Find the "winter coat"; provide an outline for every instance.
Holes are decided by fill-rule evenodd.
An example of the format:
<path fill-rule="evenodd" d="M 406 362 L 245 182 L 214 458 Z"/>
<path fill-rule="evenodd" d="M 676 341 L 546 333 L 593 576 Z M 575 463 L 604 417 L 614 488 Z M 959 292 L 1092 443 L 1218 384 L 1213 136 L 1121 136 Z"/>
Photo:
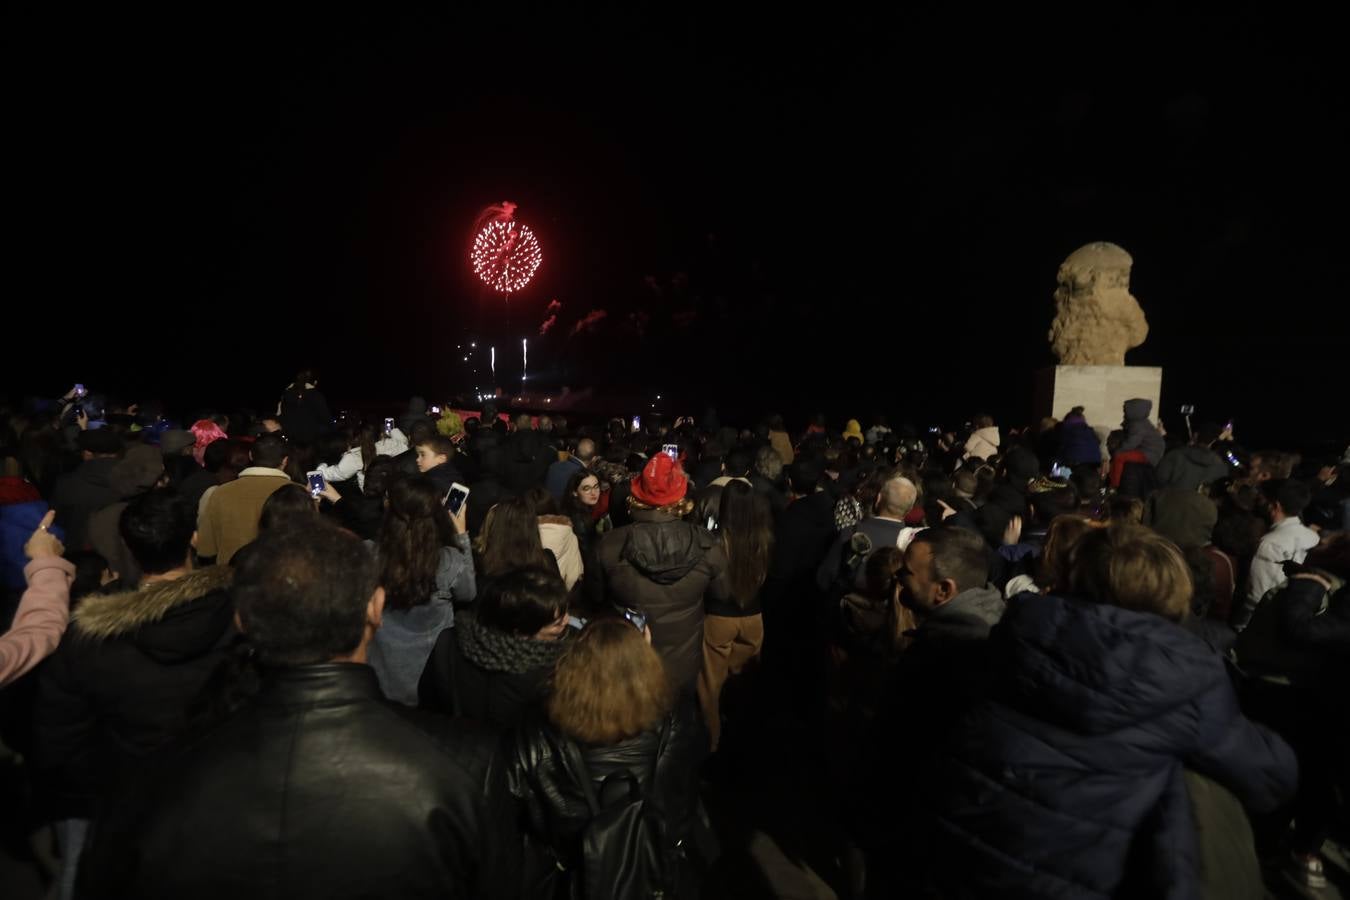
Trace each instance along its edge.
<path fill-rule="evenodd" d="M 192 571 L 175 580 L 147 583 L 137 590 L 86 597 L 72 613 L 70 628 L 40 674 L 34 717 L 34 762 L 41 779 L 49 784 L 59 814 L 87 817 L 103 791 L 186 727 L 189 709 L 209 677 L 226 656 L 226 648 L 236 633 L 233 627 L 234 605 L 227 591 L 233 571 L 222 565 Z"/>
<path fill-rule="evenodd" d="M 775 522 L 777 522 L 787 507 L 787 497 L 781 488 L 769 479 L 757 473 L 752 473 L 749 478 L 751 484 L 756 493 L 760 493 L 767 497 Z"/>
<path fill-rule="evenodd" d="M 1242 631 L 1235 647 L 1235 655 L 1242 671 L 1250 676 L 1287 679 L 1293 686 L 1337 690 L 1350 683 L 1350 588 L 1332 583 L 1337 589 L 1329 593 L 1318 582 L 1305 579 L 1293 579 L 1258 607 L 1248 627 Z"/>
<path fill-rule="evenodd" d="M 1209 448 L 1200 446 L 1186 446 L 1167 452 L 1157 466 L 1155 476 L 1159 488 L 1173 488 L 1184 491 L 1196 492 L 1201 486 L 1228 476 L 1231 472 L 1228 464 Z"/>
<path fill-rule="evenodd" d="M 496 505 L 512 496 L 495 475 L 486 474 L 473 483 L 467 502 L 467 528 L 470 535 L 476 537 L 480 534 L 488 512 Z"/>
<path fill-rule="evenodd" d="M 1060 464 L 1071 467 L 1082 464 L 1101 465 L 1101 446 L 1097 435 L 1082 415 L 1069 415 L 1059 426 L 1059 438 L 1057 452 L 1057 458 Z"/>
<path fill-rule="evenodd" d="M 56 511 L 56 522 L 66 530 L 66 546 L 68 551 L 80 551 L 88 548 L 87 528 L 89 516 L 94 512 L 122 499 L 120 492 L 112 486 L 111 475 L 119 460 L 109 457 L 100 457 L 85 461 L 74 471 L 58 479 L 52 497 L 52 506 Z"/>
<path fill-rule="evenodd" d="M 976 430 L 970 435 L 965 444 L 963 458 L 976 457 L 987 460 L 998 453 L 1000 444 L 1000 436 L 997 426 L 988 426 Z"/>
<path fill-rule="evenodd" d="M 356 478 L 358 487 L 363 489 L 366 467 L 362 448 L 359 445 L 346 450 L 336 465 L 320 464 L 317 469 L 329 483 L 340 483 Z M 388 435 L 381 436 L 374 446 L 376 456 L 395 458 L 410 450 L 407 437 L 396 428 Z"/>
<path fill-rule="evenodd" d="M 493 737 L 466 733 L 464 726 L 390 705 L 381 698 L 373 671 L 361 664 L 334 663 L 270 670 L 252 702 L 222 722 L 161 753 L 154 768 L 97 823 L 80 866 L 81 892 L 87 897 L 191 898 L 287 897 L 295 900 L 379 897 L 460 898 L 500 896 L 486 882 L 518 867 L 502 857 L 518 840 L 504 827 L 505 790 L 489 791 Z"/>
<path fill-rule="evenodd" d="M 440 494 L 444 497 L 451 489 L 454 483 L 464 483 L 464 478 L 453 462 L 447 462 L 435 466 L 422 474 L 430 480 Z"/>
<path fill-rule="evenodd" d="M 935 870 L 962 891 L 978 896 L 1088 898 L 1112 898 L 1129 886 L 1137 896 L 1198 897 L 1196 838 L 1182 773 L 1184 765 L 1221 783 L 1254 811 L 1270 811 L 1294 793 L 1298 769 L 1290 748 L 1277 736 L 1243 718 L 1222 659 L 1187 631 L 1155 615 L 1064 597 L 1024 593 L 1014 598 L 989 641 L 991 698 L 961 720 L 933 781 L 938 841 Z"/>
<path fill-rule="evenodd" d="M 652 632 L 652 645 L 660 654 L 674 683 L 680 687 L 692 685 L 702 665 L 704 599 L 729 600 L 730 593 L 726 578 L 726 556 L 718 540 L 703 527 L 675 518 L 664 510 L 633 510 L 634 524 L 615 529 L 601 537 L 597 553 L 608 600 L 646 613 Z"/>
<path fill-rule="evenodd" d="M 546 694 L 549 679 L 559 656 L 570 644 L 574 629 L 565 629 L 559 641 L 542 641 L 481 626 L 472 614 L 464 614 L 453 629 L 442 632 L 422 674 L 419 689 L 420 707 L 443 714 L 468 718 L 501 731 L 516 727 L 531 709 L 537 706 Z"/>
<path fill-rule="evenodd" d="M 1247 594 L 1240 609 L 1236 611 L 1235 626 L 1243 628 L 1267 592 L 1285 583 L 1284 563 L 1289 562 L 1302 563 L 1309 551 L 1318 545 L 1321 536 L 1302 524 L 1298 516 L 1285 519 L 1271 527 L 1262 538 L 1250 567 L 1247 585 Z"/>
<path fill-rule="evenodd" d="M 578 540 L 573 530 L 571 519 L 562 515 L 548 515 L 539 518 L 539 533 L 543 548 L 553 554 L 566 587 L 570 592 L 586 571 Z"/>
<path fill-rule="evenodd" d="M 817 568 L 828 552 L 837 535 L 834 517 L 834 500 L 826 491 L 819 491 L 791 501 L 775 525 L 775 539 L 769 572 L 762 595 L 764 607 L 773 615 L 779 609 L 790 615 L 804 614 L 810 607 L 817 590 L 814 578 Z"/>
<path fill-rule="evenodd" d="M 1156 466 L 1162 461 L 1166 448 L 1165 441 L 1162 435 L 1148 419 L 1152 409 L 1152 401 L 1145 399 L 1131 399 L 1123 404 L 1125 438 L 1117 452 L 1124 452 L 1138 450 L 1143 452 L 1149 464 Z"/>
<path fill-rule="evenodd" d="M 316 389 L 308 385 L 297 387 L 293 385 L 283 396 L 278 407 L 278 415 L 285 435 L 292 443 L 311 444 L 334 429 L 334 421 L 324 395 Z"/>
<path fill-rule="evenodd" d="M 544 434 L 535 430 L 524 430 L 513 433 L 505 443 L 503 454 L 503 481 L 512 494 L 520 494 L 537 485 L 542 485 L 550 465 L 556 461 L 556 454 L 549 449 Z"/>
<path fill-rule="evenodd" d="M 542 715 L 534 715 L 518 729 L 508 746 L 504 765 L 510 793 L 522 811 L 527 847 L 521 896 L 553 897 L 557 879 L 568 877 L 560 873 L 558 863 L 570 870 L 579 868 L 582 859 L 580 839 L 591 815 L 575 769 L 567 759 L 568 739 Z M 599 797 L 603 781 L 611 773 L 628 770 L 661 810 L 670 841 L 689 841 L 698 821 L 698 765 L 707 753 L 708 737 L 695 703 L 686 696 L 669 715 L 669 731 L 658 757 L 659 727 L 611 745 L 576 744 Z M 655 784 L 651 784 L 654 760 Z"/>
<path fill-rule="evenodd" d="M 25 586 L 24 569 L 28 561 L 23 549 L 49 508 L 45 501 L 35 501 L 0 505 L 0 581 L 4 588 L 17 592 L 22 591 Z M 51 532 L 65 543 L 65 531 L 57 525 L 52 525 Z"/>

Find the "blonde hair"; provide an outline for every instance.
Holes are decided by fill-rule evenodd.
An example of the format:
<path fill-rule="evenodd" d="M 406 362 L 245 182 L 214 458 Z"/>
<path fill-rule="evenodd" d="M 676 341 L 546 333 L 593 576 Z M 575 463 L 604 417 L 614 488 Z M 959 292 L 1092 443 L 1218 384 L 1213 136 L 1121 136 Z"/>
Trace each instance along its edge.
<path fill-rule="evenodd" d="M 1190 570 L 1180 550 L 1170 541 L 1145 527 L 1127 524 L 1113 524 L 1106 528 L 1088 532 L 1074 546 L 1070 555 L 1070 579 L 1073 592 L 1100 602 L 1139 612 L 1150 612 L 1179 623 L 1189 614 L 1194 591 Z"/>
<path fill-rule="evenodd" d="M 594 744 L 611 744 L 634 736 L 658 724 L 673 707 L 674 691 L 661 659 L 642 634 L 624 619 L 601 619 L 590 623 L 557 662 L 547 706 L 547 717 L 567 735 L 579 741 Z"/>

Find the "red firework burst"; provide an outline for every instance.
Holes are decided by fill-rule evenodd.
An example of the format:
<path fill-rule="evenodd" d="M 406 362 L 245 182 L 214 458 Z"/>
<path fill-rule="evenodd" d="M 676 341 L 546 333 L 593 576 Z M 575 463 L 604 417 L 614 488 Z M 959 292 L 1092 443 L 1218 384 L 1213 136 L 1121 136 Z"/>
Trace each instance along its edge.
<path fill-rule="evenodd" d="M 491 288 L 507 294 L 520 291 L 531 280 L 543 259 L 538 240 L 528 227 L 513 221 L 489 221 L 475 237 L 470 257 L 474 272 Z"/>

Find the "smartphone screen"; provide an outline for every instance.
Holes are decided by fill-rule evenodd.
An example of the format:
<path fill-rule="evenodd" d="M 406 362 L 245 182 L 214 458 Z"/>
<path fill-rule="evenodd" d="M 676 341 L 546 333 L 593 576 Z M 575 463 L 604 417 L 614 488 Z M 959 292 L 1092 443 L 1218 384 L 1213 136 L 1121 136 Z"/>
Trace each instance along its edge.
<path fill-rule="evenodd" d="M 641 428 L 641 420 L 639 416 L 633 416 L 631 423 L 631 429 L 634 433 L 638 432 Z"/>
<path fill-rule="evenodd" d="M 639 611 L 629 608 L 625 608 L 622 612 L 623 618 L 630 622 L 640 632 L 645 630 L 647 623 L 647 616 Z"/>
<path fill-rule="evenodd" d="M 463 507 L 469 493 L 469 488 L 456 482 L 452 486 L 446 497 L 445 504 L 447 510 L 453 515 L 457 515 Z"/>
<path fill-rule="evenodd" d="M 384 433 L 387 435 L 391 434 L 394 427 L 394 418 L 384 418 Z"/>
<path fill-rule="evenodd" d="M 664 444 L 662 447 L 662 452 L 668 455 L 672 459 L 678 459 L 679 449 L 678 444 Z"/>
<path fill-rule="evenodd" d="M 309 490 L 312 497 L 318 497 L 323 491 L 325 487 L 325 480 L 323 474 L 317 471 L 314 471 L 307 474 Z"/>

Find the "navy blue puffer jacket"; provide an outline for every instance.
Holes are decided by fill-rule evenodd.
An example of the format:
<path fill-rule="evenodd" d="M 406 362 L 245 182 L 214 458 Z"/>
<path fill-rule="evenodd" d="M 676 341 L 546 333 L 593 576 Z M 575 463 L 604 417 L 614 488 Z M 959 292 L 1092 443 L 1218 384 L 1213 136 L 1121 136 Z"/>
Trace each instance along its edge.
<path fill-rule="evenodd" d="M 993 696 L 962 720 L 940 770 L 937 797 L 940 878 L 950 881 L 954 896 L 1101 898 L 1120 895 L 1124 884 L 1145 897 L 1198 897 L 1194 826 L 1182 776 L 1183 766 L 1216 780 L 1254 811 L 1270 810 L 1293 794 L 1298 773 L 1293 752 L 1280 738 L 1242 717 L 1222 660 L 1194 635 L 1158 616 L 1070 598 L 1023 593 L 1014 598 L 990 638 Z"/>

